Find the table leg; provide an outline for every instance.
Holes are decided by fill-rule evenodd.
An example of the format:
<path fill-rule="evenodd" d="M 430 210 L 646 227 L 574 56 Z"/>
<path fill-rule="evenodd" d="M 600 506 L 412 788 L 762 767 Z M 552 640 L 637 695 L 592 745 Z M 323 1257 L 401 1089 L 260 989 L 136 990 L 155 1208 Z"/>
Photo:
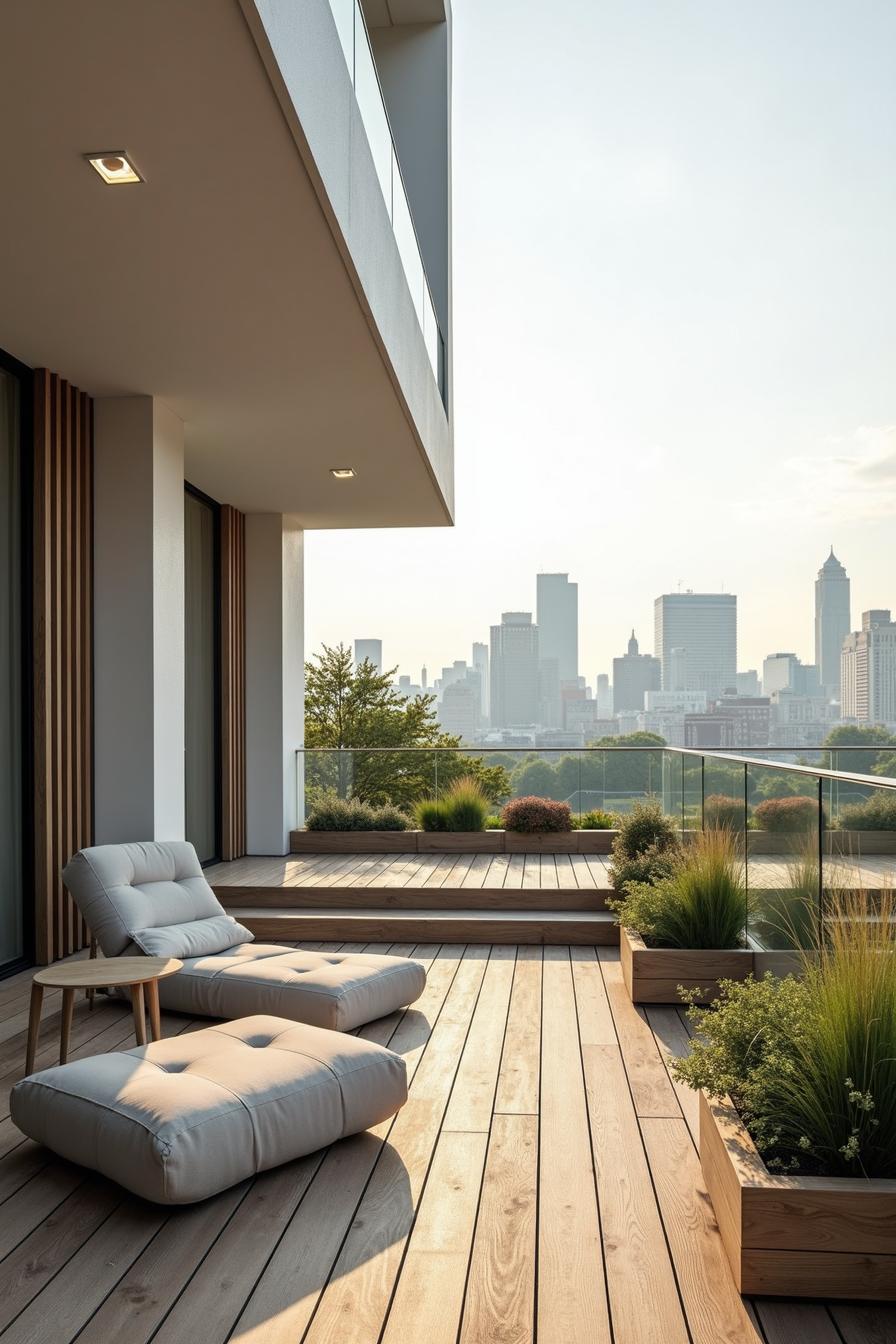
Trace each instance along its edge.
<path fill-rule="evenodd" d="M 30 1075 L 34 1070 L 35 1058 L 38 1044 L 43 994 L 43 986 L 33 981 L 31 991 L 25 1074 Z"/>
<path fill-rule="evenodd" d="M 89 959 L 96 959 L 97 955 L 97 945 L 95 937 L 91 934 L 89 942 Z M 96 991 L 93 987 L 86 990 L 86 995 L 90 1011 L 94 1006 L 94 1002 Z"/>
<path fill-rule="evenodd" d="M 158 987 L 158 980 L 151 980 L 145 983 L 145 993 L 148 1005 L 151 1036 L 152 1041 L 159 1041 L 161 1037 L 160 1009 Z"/>
<path fill-rule="evenodd" d="M 138 1046 L 144 1046 L 146 1042 L 143 984 L 135 984 L 130 987 L 132 1000 L 136 1041 Z"/>
<path fill-rule="evenodd" d="M 75 988 L 64 988 L 63 993 L 60 1041 L 60 1064 L 65 1064 L 67 1060 L 70 1042 L 72 1019 L 75 995 Z"/>

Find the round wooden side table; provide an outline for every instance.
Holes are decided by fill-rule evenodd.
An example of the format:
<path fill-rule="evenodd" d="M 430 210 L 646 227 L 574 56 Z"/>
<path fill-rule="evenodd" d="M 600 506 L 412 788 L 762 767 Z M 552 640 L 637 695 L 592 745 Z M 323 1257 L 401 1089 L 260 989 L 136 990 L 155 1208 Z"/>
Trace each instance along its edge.
<path fill-rule="evenodd" d="M 64 963 L 43 968 L 34 975 L 31 993 L 25 1076 L 33 1072 L 39 1033 L 44 988 L 62 988 L 63 994 L 60 1045 L 60 1063 L 67 1062 L 75 995 L 77 990 L 90 990 L 113 987 L 129 987 L 131 994 L 137 1045 L 146 1045 L 144 994 L 149 1013 L 151 1038 L 155 1042 L 161 1035 L 158 980 L 178 972 L 184 963 L 176 958 L 136 956 L 99 959 Z"/>

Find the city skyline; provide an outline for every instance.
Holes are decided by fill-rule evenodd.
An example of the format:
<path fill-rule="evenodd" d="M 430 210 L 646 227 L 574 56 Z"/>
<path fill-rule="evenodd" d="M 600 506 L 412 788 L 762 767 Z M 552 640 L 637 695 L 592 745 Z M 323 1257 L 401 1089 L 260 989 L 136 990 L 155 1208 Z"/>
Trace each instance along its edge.
<path fill-rule="evenodd" d="M 656 595 L 681 587 L 738 594 L 740 667 L 758 667 L 767 652 L 785 648 L 814 663 L 812 583 L 832 544 L 851 574 L 853 612 L 894 605 L 885 568 L 896 505 L 896 272 L 891 259 L 896 222 L 896 83 L 892 78 L 896 6 L 876 0 L 840 6 L 810 4 L 723 6 L 692 0 L 677 5 L 556 2 L 547 32 L 542 9 L 499 1 L 454 4 L 454 251 L 456 523 L 454 530 L 309 533 L 306 540 L 311 646 L 376 627 L 387 663 L 407 665 L 421 648 L 435 667 L 449 662 L 508 609 L 536 610 L 535 571 L 567 571 L 579 582 L 580 667 L 592 677 L 622 651 L 633 624 L 646 649 Z M 362 475 L 345 489 L 365 490 Z"/>

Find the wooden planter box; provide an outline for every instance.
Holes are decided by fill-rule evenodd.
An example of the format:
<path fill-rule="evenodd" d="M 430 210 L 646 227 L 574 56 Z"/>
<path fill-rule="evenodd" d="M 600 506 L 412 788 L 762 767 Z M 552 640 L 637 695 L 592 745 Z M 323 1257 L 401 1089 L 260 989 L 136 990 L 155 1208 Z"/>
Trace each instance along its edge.
<path fill-rule="evenodd" d="M 896 855 L 896 831 L 825 830 L 823 838 L 824 854 L 858 858 L 879 855 Z M 748 833 L 748 854 L 756 856 L 781 856 L 794 857 L 801 854 L 808 843 L 817 845 L 817 832 L 773 832 L 752 829 Z"/>
<path fill-rule="evenodd" d="M 717 998 L 719 979 L 744 980 L 754 971 L 754 952 L 749 949 L 699 949 L 649 948 L 636 931 L 620 927 L 620 955 L 624 980 L 633 1003 L 680 1004 L 679 986 L 685 989 L 700 989 L 704 991 L 703 1003 Z"/>
<path fill-rule="evenodd" d="M 769 1172 L 730 1100 L 714 1101 L 700 1094 L 700 1156 L 703 1173 L 738 1291 L 744 1294 L 896 1301 L 896 1180 L 781 1176 Z"/>
<path fill-rule="evenodd" d="M 521 834 L 499 830 L 475 832 L 373 831 L 323 831 L 293 830 L 290 837 L 291 853 L 514 853 L 609 854 L 616 830 L 583 830 L 560 833 Z"/>

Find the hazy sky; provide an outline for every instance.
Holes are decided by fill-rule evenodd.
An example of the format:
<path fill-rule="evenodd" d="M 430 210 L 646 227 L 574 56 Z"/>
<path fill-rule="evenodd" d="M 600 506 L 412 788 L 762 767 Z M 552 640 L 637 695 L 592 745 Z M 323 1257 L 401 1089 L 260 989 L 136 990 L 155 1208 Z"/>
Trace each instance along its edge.
<path fill-rule="evenodd" d="M 307 534 L 307 648 L 363 636 L 382 637 L 386 663 L 414 673 L 465 657 L 505 609 L 534 609 L 537 570 L 567 570 L 580 584 L 580 670 L 592 683 L 636 627 L 643 651 L 652 651 L 653 598 L 678 586 L 738 593 L 740 668 L 759 666 L 765 653 L 783 647 L 813 658 L 813 581 L 832 541 L 852 580 L 854 625 L 862 608 L 896 605 L 896 0 L 486 0 L 454 0 L 454 296 L 456 524 L 454 529 Z"/>

